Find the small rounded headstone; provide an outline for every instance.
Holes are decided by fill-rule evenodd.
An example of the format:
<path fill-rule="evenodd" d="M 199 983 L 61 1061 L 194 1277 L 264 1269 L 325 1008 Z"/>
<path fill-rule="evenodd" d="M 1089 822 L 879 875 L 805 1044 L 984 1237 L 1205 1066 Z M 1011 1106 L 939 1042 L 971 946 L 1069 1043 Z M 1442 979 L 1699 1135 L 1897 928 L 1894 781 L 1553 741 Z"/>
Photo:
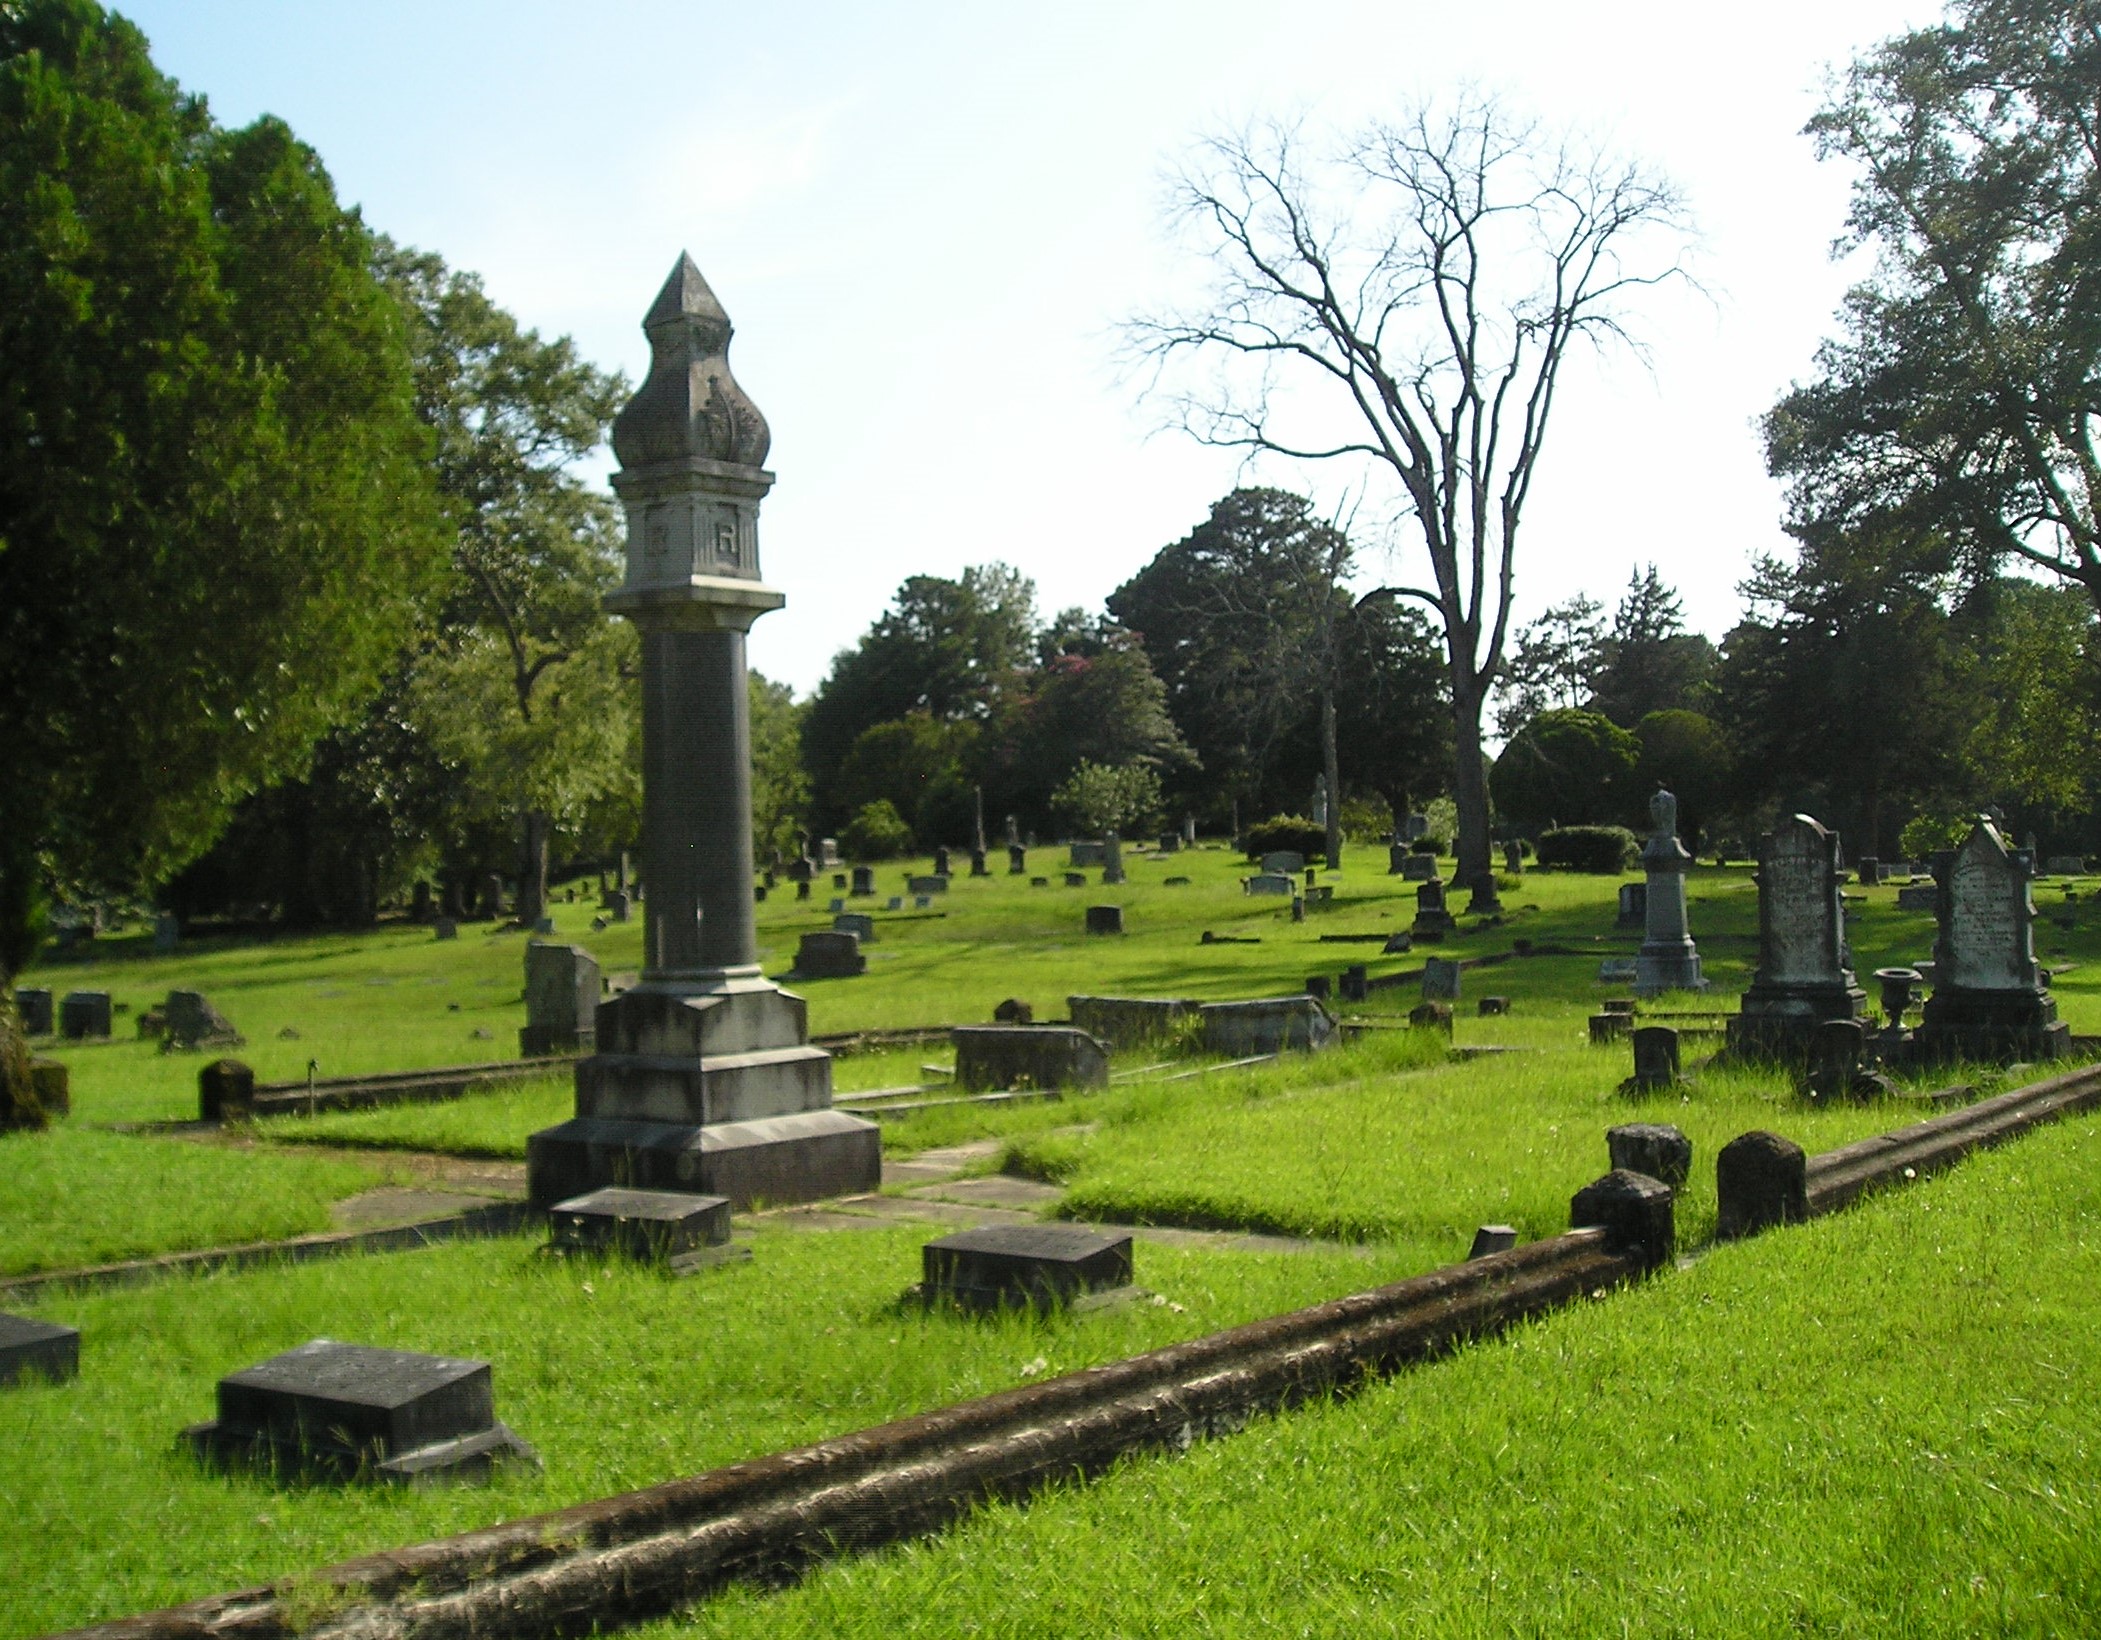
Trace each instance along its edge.
<path fill-rule="evenodd" d="M 232 1058 L 222 1058 L 203 1067 L 199 1073 L 199 1097 L 200 1119 L 207 1121 L 217 1121 L 250 1114 L 253 1108 L 255 1079 L 254 1071 L 243 1062 Z"/>

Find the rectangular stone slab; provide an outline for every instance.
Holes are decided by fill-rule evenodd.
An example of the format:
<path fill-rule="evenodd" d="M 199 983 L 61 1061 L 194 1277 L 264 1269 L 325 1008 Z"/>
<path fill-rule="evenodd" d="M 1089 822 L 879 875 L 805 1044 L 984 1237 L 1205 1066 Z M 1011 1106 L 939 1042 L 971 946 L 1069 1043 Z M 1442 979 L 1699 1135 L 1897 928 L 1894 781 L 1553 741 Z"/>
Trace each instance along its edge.
<path fill-rule="evenodd" d="M 582 1251 L 614 1251 L 645 1261 L 663 1260 L 695 1249 L 727 1243 L 730 1235 L 731 1204 L 725 1196 L 607 1187 L 556 1204 L 550 1211 L 551 1245 Z"/>
<path fill-rule="evenodd" d="M 41 1380 L 64 1381 L 78 1376 L 80 1331 L 68 1326 L 0 1313 L 0 1387 Z"/>
<path fill-rule="evenodd" d="M 217 1394 L 221 1437 L 262 1436 L 272 1444 L 365 1452 L 379 1458 L 483 1432 L 494 1423 L 491 1369 L 488 1362 L 335 1342 L 317 1339 L 220 1380 Z"/>
<path fill-rule="evenodd" d="M 940 1238 L 923 1246 L 924 1292 L 978 1306 L 1062 1304 L 1080 1293 L 1129 1285 L 1132 1280 L 1132 1238 L 1127 1234 L 1111 1235 L 1076 1225 L 988 1225 Z"/>

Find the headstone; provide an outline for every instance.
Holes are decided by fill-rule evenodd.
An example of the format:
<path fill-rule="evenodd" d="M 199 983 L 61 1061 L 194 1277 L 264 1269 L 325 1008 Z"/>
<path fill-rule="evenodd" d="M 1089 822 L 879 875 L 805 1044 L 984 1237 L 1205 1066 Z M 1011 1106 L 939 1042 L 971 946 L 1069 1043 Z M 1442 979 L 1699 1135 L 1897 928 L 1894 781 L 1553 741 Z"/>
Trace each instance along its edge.
<path fill-rule="evenodd" d="M 1689 931 L 1685 875 L 1693 861 L 1676 836 L 1677 801 L 1670 791 L 1659 789 L 1650 800 L 1652 831 L 1641 856 L 1646 879 L 1643 903 L 1645 937 L 1637 958 L 1636 993 L 1651 996 L 1672 990 L 1705 991 L 1707 984 L 1695 943 Z"/>
<path fill-rule="evenodd" d="M 921 893 L 914 896 L 913 901 L 914 908 L 920 910 L 928 910 L 932 904 L 932 894 Z"/>
<path fill-rule="evenodd" d="M 1405 875 L 1408 861 L 1413 857 L 1405 844 L 1396 842 L 1388 845 L 1389 857 L 1388 875 Z"/>
<path fill-rule="evenodd" d="M 484 876 L 478 915 L 484 920 L 497 920 L 503 915 L 504 885 L 500 875 L 492 873 Z"/>
<path fill-rule="evenodd" d="M 1622 1039 L 1631 1033 L 1633 1026 L 1633 1016 L 1609 1011 L 1604 1011 L 1590 1015 L 1588 1023 L 1590 1043 L 1594 1046 L 1608 1046 Z"/>
<path fill-rule="evenodd" d="M 528 944 L 524 955 L 526 1020 L 519 1037 L 521 1055 L 528 1058 L 590 1050 L 595 1041 L 596 1012 L 601 994 L 601 974 L 597 961 L 582 947 L 537 941 Z"/>
<path fill-rule="evenodd" d="M 1690 1177 L 1693 1154 L 1692 1140 L 1673 1124 L 1635 1123 L 1613 1126 L 1607 1133 L 1610 1166 L 1616 1170 L 1627 1170 L 1660 1180 L 1675 1190 L 1682 1190 Z"/>
<path fill-rule="evenodd" d="M 1822 1022 L 1812 1035 L 1805 1081 L 1809 1092 L 1816 1098 L 1867 1098 L 1885 1090 L 1886 1085 L 1878 1075 L 1863 1069 L 1867 1033 L 1859 1020 L 1838 1019 Z"/>
<path fill-rule="evenodd" d="M 1068 871 L 1063 874 L 1063 885 L 1068 888 L 1083 888 L 1089 885 L 1089 881 L 1084 872 Z"/>
<path fill-rule="evenodd" d="M 1112 1050 L 1128 1050 L 1160 1046 L 1184 1040 L 1200 1020 L 1201 1004 L 1195 1000 L 1170 998 L 1133 998 L 1074 995 L 1068 997 L 1068 1012 L 1074 1026 L 1109 1044 Z"/>
<path fill-rule="evenodd" d="M 602 904 L 611 921 L 616 924 L 627 923 L 631 917 L 631 897 L 627 891 L 615 889 L 603 897 Z"/>
<path fill-rule="evenodd" d="M 1179 852 L 1181 845 L 1181 839 L 1178 833 L 1170 831 L 1158 834 L 1157 844 L 1158 852 L 1165 854 L 1173 854 Z"/>
<path fill-rule="evenodd" d="M 873 897 L 876 892 L 873 867 L 857 866 L 852 868 L 850 893 L 851 897 Z"/>
<path fill-rule="evenodd" d="M 1794 815 L 1763 837 L 1757 878 L 1759 898 L 1759 955 L 1754 977 L 1728 1033 L 1731 1047 L 1739 1053 L 1799 1060 L 1806 1055 L 1815 1027 L 1830 1018 L 1863 1018 L 1866 998 L 1851 969 L 1840 900 L 1840 837 L 1805 815 Z"/>
<path fill-rule="evenodd" d="M 157 953 L 173 952 L 179 947 L 181 934 L 180 919 L 171 913 L 160 913 L 155 917 L 152 940 L 153 949 Z"/>
<path fill-rule="evenodd" d="M 796 896 L 797 902 L 808 902 L 812 897 L 812 889 L 811 880 L 806 877 L 795 881 Z"/>
<path fill-rule="evenodd" d="M 0 1387 L 16 1387 L 41 1382 L 58 1383 L 78 1377 L 80 1330 L 65 1325 L 0 1313 Z"/>
<path fill-rule="evenodd" d="M 1027 850 L 1018 843 L 1010 843 L 1007 848 L 1008 860 L 1008 871 L 1010 875 L 1027 875 Z"/>
<path fill-rule="evenodd" d="M 192 1049 L 205 1047 L 242 1045 L 243 1040 L 232 1024 L 212 1006 L 202 993 L 190 990 L 171 990 L 161 1010 L 164 1023 L 164 1045 L 169 1048 Z"/>
<path fill-rule="evenodd" d="M 795 974 L 801 978 L 816 979 L 855 977 L 866 972 L 866 957 L 861 953 L 859 937 L 853 932 L 820 931 L 801 934 L 795 960 Z"/>
<path fill-rule="evenodd" d="M 1361 1003 L 1369 998 L 1369 979 L 1367 967 L 1363 964 L 1354 964 L 1345 968 L 1339 980 L 1339 993 L 1342 1000 Z"/>
<path fill-rule="evenodd" d="M 842 912 L 833 916 L 833 932 L 854 934 L 862 946 L 876 943 L 875 920 L 870 914 Z"/>
<path fill-rule="evenodd" d="M 1104 864 L 1104 845 L 1097 841 L 1077 841 L 1070 844 L 1068 866 L 1076 870 L 1090 867 L 1099 868 Z"/>
<path fill-rule="evenodd" d="M 184 1429 L 182 1439 L 200 1458 L 223 1465 L 246 1464 L 283 1474 L 407 1482 L 485 1478 L 499 1461 L 539 1462 L 531 1447 L 494 1417 L 492 1377 L 488 1362 L 345 1344 L 320 1338 L 218 1381 L 218 1419 Z"/>
<path fill-rule="evenodd" d="M 441 917 L 433 920 L 433 936 L 435 941 L 445 941 L 456 940 L 458 933 L 457 921 L 449 917 Z"/>
<path fill-rule="evenodd" d="M 1114 829 L 1105 834 L 1103 846 L 1102 882 L 1106 886 L 1118 886 L 1126 881 L 1119 835 Z"/>
<path fill-rule="evenodd" d="M 641 1262 L 678 1266 L 692 1255 L 728 1245 L 731 1233 L 731 1206 L 728 1199 L 718 1196 L 614 1187 L 607 1187 L 555 1204 L 549 1211 L 550 1247 L 558 1251 L 621 1256 Z"/>
<path fill-rule="evenodd" d="M 1570 1228 L 1600 1227 L 1605 1231 L 1607 1248 L 1636 1257 L 1645 1268 L 1657 1268 L 1670 1262 L 1675 1250 L 1673 1191 L 1670 1186 L 1649 1176 L 1616 1169 L 1576 1193 L 1571 1202 Z"/>
<path fill-rule="evenodd" d="M 1445 887 L 1441 880 L 1433 876 L 1418 886 L 1416 893 L 1417 909 L 1410 931 L 1413 938 L 1418 940 L 1437 941 L 1449 936 L 1456 925 L 1446 904 Z"/>
<path fill-rule="evenodd" d="M 1266 853 L 1260 859 L 1261 870 L 1264 874 L 1295 876 L 1306 869 L 1305 857 L 1297 851 L 1279 850 Z"/>
<path fill-rule="evenodd" d="M 828 870 L 835 869 L 843 865 L 838 842 L 835 838 L 826 837 L 819 840 L 818 847 L 819 851 L 817 862 L 820 867 Z"/>
<path fill-rule="evenodd" d="M 205 1122 L 223 1121 L 253 1114 L 255 1075 L 251 1067 L 238 1060 L 223 1057 L 203 1067 L 199 1073 L 199 1118 Z"/>
<path fill-rule="evenodd" d="M 1915 1054 L 1929 1062 L 1959 1058 L 1990 1063 L 2053 1058 L 2069 1051 L 2069 1026 L 2058 1019 L 2055 1001 L 2046 989 L 2034 954 L 2029 856 L 2009 850 L 1995 826 L 1981 818 L 1939 875 L 1938 935 L 1934 958 L 1934 988 L 1914 1037 Z"/>
<path fill-rule="evenodd" d="M 1644 927 L 1646 919 L 1647 884 L 1623 884 L 1619 887 L 1615 924 L 1620 927 Z"/>
<path fill-rule="evenodd" d="M 1635 981 L 1639 974 L 1638 961 L 1633 958 L 1608 958 L 1599 962 L 1598 979 L 1606 984 L 1627 984 Z"/>
<path fill-rule="evenodd" d="M 420 879 L 413 884 L 410 920 L 419 923 L 428 922 L 434 914 L 435 904 L 432 883 Z"/>
<path fill-rule="evenodd" d="M 902 896 L 890 896 L 886 902 L 886 909 L 893 912 L 903 909 L 904 901 Z"/>
<path fill-rule="evenodd" d="M 1285 875 L 1262 872 L 1243 880 L 1244 893 L 1254 896 L 1273 896 L 1288 897 L 1294 895 L 1297 885 L 1293 878 Z"/>
<path fill-rule="evenodd" d="M 1028 1025 L 1033 1023 L 1033 1009 L 1029 1003 L 1019 998 L 1009 997 L 997 1005 L 993 1012 L 993 1023 L 1007 1025 Z"/>
<path fill-rule="evenodd" d="M 1523 864 L 1523 850 L 1521 841 L 1513 839 L 1505 841 L 1502 846 L 1505 873 L 1515 876 L 1522 874 Z"/>
<path fill-rule="evenodd" d="M 61 1001 L 59 1011 L 59 1035 L 66 1040 L 106 1039 L 111 1033 L 112 1005 L 109 993 L 98 991 L 76 991 L 67 994 Z"/>
<path fill-rule="evenodd" d="M 1736 1239 L 1807 1218 L 1806 1155 L 1799 1145 L 1775 1133 L 1755 1131 L 1743 1134 L 1723 1147 L 1717 1157 L 1718 1239 Z"/>
<path fill-rule="evenodd" d="M 1412 843 L 1428 835 L 1429 821 L 1426 815 L 1418 813 L 1412 813 L 1403 818 L 1402 837 L 1405 842 Z"/>
<path fill-rule="evenodd" d="M 933 859 L 933 871 L 936 876 L 947 879 L 951 874 L 950 850 L 945 846 L 935 848 Z"/>
<path fill-rule="evenodd" d="M 975 1310 L 1014 1307 L 1054 1308 L 1086 1293 L 1128 1287 L 1133 1279 L 1132 1236 L 1106 1233 L 1075 1225 L 1026 1224 L 985 1226 L 950 1234 L 923 1246 L 923 1294 L 930 1300 L 947 1300 Z"/>
<path fill-rule="evenodd" d="M 1318 1051 L 1329 1046 L 1336 1034 L 1333 1020 L 1316 1000 L 1303 994 L 1299 996 L 1201 1004 L 1204 1050 L 1229 1059 L 1288 1051 Z"/>
<path fill-rule="evenodd" d="M 1404 931 L 1396 931 L 1388 935 L 1382 947 L 1382 954 L 1405 954 L 1412 951 L 1412 936 Z"/>
<path fill-rule="evenodd" d="M 833 873 L 831 881 L 833 889 L 839 891 L 847 891 L 849 884 L 848 873 L 842 872 Z"/>
<path fill-rule="evenodd" d="M 1479 998 L 1477 1002 L 1477 1014 L 1482 1017 L 1505 1016 L 1510 1012 L 1510 998 L 1503 996 L 1490 995 Z"/>
<path fill-rule="evenodd" d="M 1483 1225 L 1477 1229 L 1467 1257 L 1469 1262 L 1481 1258 L 1513 1249 L 1517 1245 L 1518 1233 L 1514 1227 L 1506 1225 Z"/>
<path fill-rule="evenodd" d="M 1404 857 L 1401 873 L 1404 881 L 1423 882 L 1434 880 L 1437 874 L 1437 862 L 1435 857 L 1427 854 L 1411 852 Z"/>
<path fill-rule="evenodd" d="M 1324 974 L 1307 977 L 1304 986 L 1305 994 L 1324 1003 L 1331 999 L 1332 985 L 1330 978 Z"/>
<path fill-rule="evenodd" d="M 827 911 L 834 914 L 844 913 L 847 902 L 844 896 L 836 896 L 827 901 Z"/>
<path fill-rule="evenodd" d="M 969 1092 L 993 1089 L 1053 1089 L 1108 1086 L 1110 1053 L 1106 1045 L 1083 1030 L 1069 1027 L 989 1025 L 952 1027 L 951 1038 L 956 1054 L 956 1085 Z"/>
<path fill-rule="evenodd" d="M 2081 856 L 2066 855 L 2050 856 L 2047 863 L 2049 874 L 2074 876 L 2083 875 L 2086 869 L 2085 859 Z"/>
<path fill-rule="evenodd" d="M 928 895 L 947 892 L 950 878 L 945 874 L 937 872 L 933 875 L 913 875 L 908 878 L 908 890 L 915 895 Z"/>
<path fill-rule="evenodd" d="M 789 881 L 805 886 L 813 879 L 817 869 L 815 861 L 807 857 L 799 857 L 790 861 L 786 868 L 784 874 Z"/>
<path fill-rule="evenodd" d="M 642 714 L 641 854 L 647 865 L 641 982 L 597 1007 L 595 1051 L 575 1065 L 576 1117 L 528 1138 L 529 1199 L 541 1209 L 609 1185 L 723 1196 L 737 1209 L 761 1199 L 778 1206 L 876 1189 L 881 1173 L 880 1129 L 833 1107 L 830 1055 L 809 1041 L 807 1004 L 763 977 L 757 940 L 746 643 L 751 624 L 786 600 L 761 578 L 757 515 L 774 478 L 763 466 L 771 434 L 727 364 L 731 322 L 690 258 L 682 256 L 643 321 L 650 340 L 650 374 L 612 423 L 613 485 L 626 514 L 624 582 L 603 603 L 639 629 Z M 804 889 L 816 869 L 804 841 L 796 875 Z"/>
<path fill-rule="evenodd" d="M 1879 886 L 1885 879 L 1885 872 L 1877 857 L 1867 856 L 1860 859 L 1856 867 L 1859 882 L 1864 886 Z"/>
<path fill-rule="evenodd" d="M 1461 965 L 1454 960 L 1431 957 L 1426 959 L 1421 982 L 1421 995 L 1424 1000 L 1453 1001 L 1461 995 Z"/>
<path fill-rule="evenodd" d="M 1484 871 L 1474 875 L 1470 887 L 1468 914 L 1495 915 L 1503 911 L 1494 872 Z"/>
<path fill-rule="evenodd" d="M 1634 1075 L 1621 1091 L 1630 1092 L 1652 1092 L 1676 1086 L 1681 1082 L 1679 1034 L 1675 1029 L 1663 1026 L 1647 1026 L 1632 1031 Z"/>
<path fill-rule="evenodd" d="M 1414 1007 L 1408 1016 L 1411 1027 L 1438 1030 L 1448 1037 L 1452 1035 L 1454 1027 L 1453 1009 L 1449 1003 L 1437 1001 L 1424 1001 Z"/>
<path fill-rule="evenodd" d="M 1937 912 L 1939 904 L 1939 888 L 1935 885 L 1927 883 L 1899 886 L 1896 899 L 1897 908 L 1901 911 Z"/>
<path fill-rule="evenodd" d="M 14 993 L 16 1005 L 25 1035 L 32 1037 L 50 1036 L 54 1031 L 54 993 L 47 988 L 18 988 Z"/>
<path fill-rule="evenodd" d="M 1119 935 L 1124 932 L 1123 907 L 1116 905 L 1098 905 L 1088 907 L 1086 911 L 1086 932 L 1090 935 Z"/>
<path fill-rule="evenodd" d="M 1048 877 L 1040 876 L 1030 876 L 1029 883 L 1030 888 L 1045 888 L 1051 885 Z M 1084 886 L 1084 877 L 1082 877 L 1082 886 Z"/>

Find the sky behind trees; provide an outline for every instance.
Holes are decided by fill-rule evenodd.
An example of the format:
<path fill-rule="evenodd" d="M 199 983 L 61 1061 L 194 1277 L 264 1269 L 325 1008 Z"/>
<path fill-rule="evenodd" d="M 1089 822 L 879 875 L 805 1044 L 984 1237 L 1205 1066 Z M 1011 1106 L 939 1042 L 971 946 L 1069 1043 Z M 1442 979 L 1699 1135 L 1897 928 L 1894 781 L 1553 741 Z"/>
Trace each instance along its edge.
<path fill-rule="evenodd" d="M 1703 231 L 1694 266 L 1709 294 L 1664 290 L 1641 313 L 1651 361 L 1579 359 L 1548 448 L 1519 559 L 1521 620 L 1582 589 L 1606 598 L 1650 560 L 1683 595 L 1688 622 L 1719 637 L 1753 554 L 1781 547 L 1779 489 L 1765 478 L 1756 419 L 1810 364 L 1848 275 L 1827 254 L 1842 226 L 1849 172 L 1816 162 L 1800 128 L 1820 101 L 1825 70 L 1940 8 L 1891 0 L 1775 4 L 1751 13 L 1642 3 L 1590 11 L 1548 4 L 1157 3 L 1140 7 L 806 6 L 790 10 L 641 0 L 587 13 L 553 3 L 284 4 L 277 0 L 133 0 L 158 64 L 233 125 L 271 111 L 313 146 L 371 226 L 485 276 L 491 296 L 543 333 L 572 333 L 586 357 L 639 379 L 647 356 L 638 320 L 681 249 L 691 250 L 738 326 L 731 361 L 775 429 L 763 561 L 790 604 L 753 631 L 753 664 L 807 691 L 912 572 L 947 575 L 996 557 L 1034 577 L 1043 609 L 1099 601 L 1242 479 L 1308 490 L 1333 506 L 1343 474 L 1240 462 L 1165 431 L 1116 361 L 1118 321 L 1193 288 L 1202 271 L 1174 249 L 1162 222 L 1166 172 L 1201 133 L 1256 115 L 1296 112 L 1343 127 L 1461 81 L 1502 95 L 1516 108 L 1599 133 L 1678 181 Z M 1365 574 L 1383 577 L 1376 489 L 1357 514 Z M 1404 532 L 1393 572 L 1413 567 Z"/>

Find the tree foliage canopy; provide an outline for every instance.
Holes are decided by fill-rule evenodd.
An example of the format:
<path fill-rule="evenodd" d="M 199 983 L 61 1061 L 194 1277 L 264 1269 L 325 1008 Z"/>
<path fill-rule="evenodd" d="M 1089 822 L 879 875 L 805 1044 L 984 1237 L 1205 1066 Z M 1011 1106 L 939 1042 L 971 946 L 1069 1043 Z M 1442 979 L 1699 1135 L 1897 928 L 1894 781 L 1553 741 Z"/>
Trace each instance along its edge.
<path fill-rule="evenodd" d="M 69 880 L 126 887 L 154 877 L 206 847 L 243 794 L 300 766 L 317 736 L 362 706 L 443 564 L 444 540 L 429 470 L 430 434 L 416 421 L 402 313 L 371 275 L 372 242 L 313 154 L 272 118 L 229 132 L 152 66 L 138 31 L 85 0 L 32 0 L 0 9 L 0 699 L 9 728 L 0 786 L 0 922 L 25 927 L 29 879 L 42 865 Z M 0 947 L 0 969 L 23 957 L 18 933 Z"/>

